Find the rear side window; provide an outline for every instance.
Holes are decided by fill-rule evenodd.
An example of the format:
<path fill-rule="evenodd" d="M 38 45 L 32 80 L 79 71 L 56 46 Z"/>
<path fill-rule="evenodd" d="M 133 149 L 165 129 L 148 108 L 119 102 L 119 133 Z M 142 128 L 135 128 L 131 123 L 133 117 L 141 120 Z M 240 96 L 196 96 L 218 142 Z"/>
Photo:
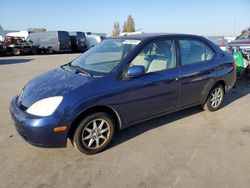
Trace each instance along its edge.
<path fill-rule="evenodd" d="M 192 64 L 195 63 L 207 61 L 212 59 L 214 56 L 215 55 L 213 51 L 208 45 L 203 42 L 197 40 L 191 39 L 186 39 L 184 40 L 179 40 L 180 51 L 181 55 L 181 59 L 182 65 Z"/>

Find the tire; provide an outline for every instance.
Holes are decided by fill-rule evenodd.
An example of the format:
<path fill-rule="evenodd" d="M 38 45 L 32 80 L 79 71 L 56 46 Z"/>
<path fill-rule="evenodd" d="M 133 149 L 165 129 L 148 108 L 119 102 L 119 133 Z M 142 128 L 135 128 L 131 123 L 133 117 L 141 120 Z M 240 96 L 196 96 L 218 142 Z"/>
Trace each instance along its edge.
<path fill-rule="evenodd" d="M 223 86 L 220 84 L 218 84 L 214 86 L 211 90 L 208 96 L 206 102 L 202 105 L 204 106 L 202 106 L 204 110 L 212 112 L 218 110 L 221 106 L 222 102 L 223 103 L 225 92 Z"/>
<path fill-rule="evenodd" d="M 76 150 L 80 152 L 88 155 L 95 154 L 101 151 L 106 148 L 106 147 L 111 141 L 114 135 L 115 130 L 115 126 L 113 118 L 107 114 L 102 112 L 98 112 L 100 113 L 95 113 L 88 116 L 83 119 L 78 125 L 72 139 L 72 142 Z"/>
<path fill-rule="evenodd" d="M 38 48 L 32 47 L 31 52 L 32 55 L 37 55 L 38 53 Z"/>
<path fill-rule="evenodd" d="M 47 54 L 53 54 L 53 50 L 50 46 L 47 50 Z"/>
<path fill-rule="evenodd" d="M 1 53 L 0 51 L 0 56 L 3 56 L 7 55 L 6 51 L 2 51 Z"/>
<path fill-rule="evenodd" d="M 20 49 L 16 48 L 13 48 L 13 55 L 20 55 L 21 53 Z"/>
<path fill-rule="evenodd" d="M 41 54 L 42 52 L 42 50 L 38 48 L 37 50 L 37 54 Z"/>

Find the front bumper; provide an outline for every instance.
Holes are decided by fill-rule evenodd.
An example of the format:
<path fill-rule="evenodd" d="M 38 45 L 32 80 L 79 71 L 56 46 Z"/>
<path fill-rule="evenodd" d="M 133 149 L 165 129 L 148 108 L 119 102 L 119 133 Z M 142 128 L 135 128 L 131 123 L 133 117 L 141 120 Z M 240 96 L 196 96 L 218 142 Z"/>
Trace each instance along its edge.
<path fill-rule="evenodd" d="M 51 148 L 55 148 L 66 147 L 67 141 L 67 134 L 68 130 L 67 130 L 63 132 L 54 132 L 54 128 L 62 125 L 59 118 L 53 117 L 53 114 L 52 116 L 44 117 L 40 117 L 28 114 L 17 105 L 16 101 L 17 97 L 14 97 L 11 102 L 10 107 L 10 111 L 12 120 L 18 133 L 20 134 L 23 139 L 32 145 L 40 147 Z"/>

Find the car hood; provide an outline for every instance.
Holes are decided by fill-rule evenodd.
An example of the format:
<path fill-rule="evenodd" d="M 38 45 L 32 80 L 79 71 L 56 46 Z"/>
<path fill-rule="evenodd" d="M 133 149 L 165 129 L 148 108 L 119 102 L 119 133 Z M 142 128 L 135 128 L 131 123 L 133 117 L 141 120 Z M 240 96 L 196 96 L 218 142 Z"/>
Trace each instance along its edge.
<path fill-rule="evenodd" d="M 250 39 L 238 39 L 233 41 L 232 41 L 228 43 L 228 46 L 233 46 L 248 45 L 249 47 L 250 43 Z"/>
<path fill-rule="evenodd" d="M 34 103 L 42 99 L 55 96 L 63 96 L 72 91 L 86 84 L 95 78 L 84 76 L 85 75 L 80 75 L 70 71 L 67 71 L 62 68 L 58 68 L 56 69 L 55 69 L 40 75 L 31 80 L 23 89 L 21 98 L 20 100 L 22 105 L 28 108 Z"/>

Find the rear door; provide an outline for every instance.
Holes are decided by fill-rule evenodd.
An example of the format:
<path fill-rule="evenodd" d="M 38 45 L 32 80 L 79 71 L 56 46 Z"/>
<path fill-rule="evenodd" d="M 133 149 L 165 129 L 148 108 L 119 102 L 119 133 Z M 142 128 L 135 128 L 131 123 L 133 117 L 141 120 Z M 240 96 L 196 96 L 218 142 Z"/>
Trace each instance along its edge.
<path fill-rule="evenodd" d="M 214 71 L 215 63 L 214 59 L 215 55 L 215 51 L 207 44 L 203 40 L 194 38 L 184 38 L 178 40 L 178 44 L 180 53 L 181 69 L 180 67 L 181 75 L 181 90 L 180 103 L 181 107 L 193 105 L 201 103 L 208 93 L 210 88 L 213 83 L 213 78 L 216 77 L 216 72 Z"/>
<path fill-rule="evenodd" d="M 78 50 L 85 50 L 86 48 L 86 38 L 84 33 L 82 32 L 78 32 L 76 33 L 77 35 L 77 44 Z"/>
<path fill-rule="evenodd" d="M 58 31 L 58 35 L 59 43 L 60 51 L 70 51 L 71 49 L 71 42 L 68 32 L 62 31 Z"/>

